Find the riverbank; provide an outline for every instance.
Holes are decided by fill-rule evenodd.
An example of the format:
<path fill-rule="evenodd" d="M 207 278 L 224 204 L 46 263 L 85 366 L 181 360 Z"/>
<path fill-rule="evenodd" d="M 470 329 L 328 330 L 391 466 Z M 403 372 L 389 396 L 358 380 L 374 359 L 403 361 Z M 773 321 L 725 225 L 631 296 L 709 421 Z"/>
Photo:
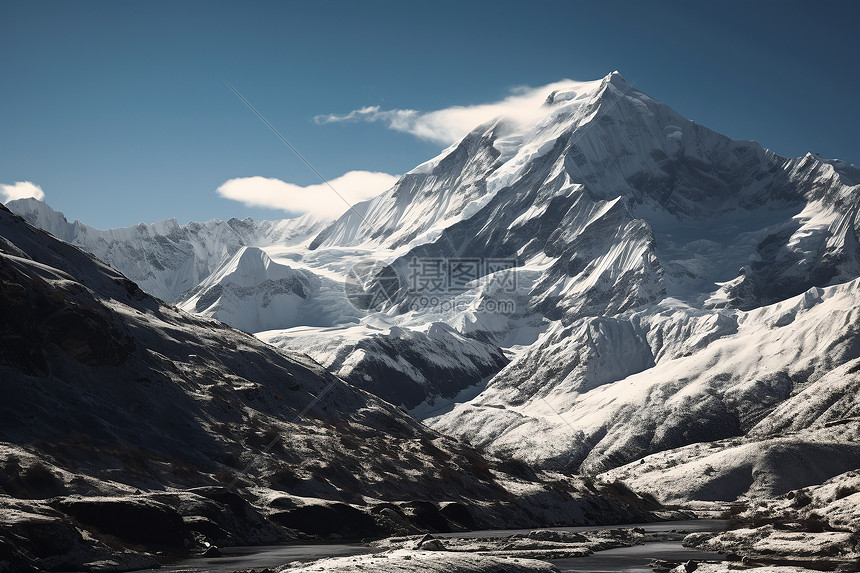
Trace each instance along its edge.
<path fill-rule="evenodd" d="M 644 552 L 630 557 L 623 563 L 648 562 L 647 547 L 658 543 L 665 553 L 666 544 L 671 544 L 672 550 L 686 554 L 691 552 L 680 545 L 686 535 L 695 532 L 719 532 L 726 528 L 727 522 L 715 520 L 689 520 L 616 526 L 586 526 L 537 529 L 488 530 L 439 534 L 392 537 L 364 544 L 293 544 L 262 548 L 256 552 L 247 552 L 215 559 L 194 559 L 178 561 L 164 567 L 164 573 L 195 572 L 230 573 L 234 571 L 287 571 L 294 573 L 309 571 L 416 571 L 465 572 L 498 571 L 502 565 L 505 571 L 565 571 L 563 559 L 584 561 L 623 548 L 644 548 Z"/>

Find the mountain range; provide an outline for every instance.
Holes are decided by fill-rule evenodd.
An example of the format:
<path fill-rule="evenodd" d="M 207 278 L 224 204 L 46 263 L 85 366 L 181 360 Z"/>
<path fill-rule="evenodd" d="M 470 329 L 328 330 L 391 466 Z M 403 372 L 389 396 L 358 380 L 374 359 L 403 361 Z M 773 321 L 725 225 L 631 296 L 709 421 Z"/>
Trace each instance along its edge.
<path fill-rule="evenodd" d="M 751 494 L 773 495 L 822 481 L 860 465 L 858 434 L 860 255 L 859 247 L 860 170 L 847 163 L 813 155 L 786 159 L 751 141 L 735 141 L 683 117 L 612 73 L 597 81 L 576 83 L 550 93 L 528 121 L 503 117 L 480 126 L 437 156 L 402 176 L 392 188 L 329 222 L 308 217 L 274 222 L 216 221 L 179 225 L 175 220 L 104 232 L 71 222 L 36 199 L 13 201 L 7 206 L 27 221 L 101 258 L 151 293 L 189 313 L 226 322 L 278 348 L 307 355 L 327 371 L 409 413 L 429 427 L 500 459 L 514 459 L 536 469 L 620 479 L 665 501 L 728 500 Z"/>
<path fill-rule="evenodd" d="M 392 405 L 340 379 L 303 354 L 279 350 L 221 322 L 192 315 L 146 294 L 131 280 L 87 253 L 34 227 L 0 206 L 0 432 L 0 571 L 132 570 L 159 566 L 153 554 L 187 554 L 225 546 L 270 543 L 300 538 L 350 538 L 471 528 L 528 527 L 550 523 L 597 523 L 652 519 L 656 504 L 617 487 L 609 490 L 589 479 L 530 469 L 523 464 L 490 458 L 425 426 Z"/>

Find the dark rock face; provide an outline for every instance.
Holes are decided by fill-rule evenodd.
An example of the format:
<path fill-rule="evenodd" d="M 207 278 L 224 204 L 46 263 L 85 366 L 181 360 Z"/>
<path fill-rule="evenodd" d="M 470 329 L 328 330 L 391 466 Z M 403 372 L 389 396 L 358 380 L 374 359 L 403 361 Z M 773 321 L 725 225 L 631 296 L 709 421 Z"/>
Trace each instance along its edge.
<path fill-rule="evenodd" d="M 35 573 L 39 571 L 27 558 L 15 544 L 8 540 L 0 537 L 0 572 L 5 573 Z"/>
<path fill-rule="evenodd" d="M 374 520 L 370 515 L 348 505 L 339 503 L 323 505 L 307 505 L 289 511 L 276 513 L 271 516 L 272 520 L 286 528 L 300 532 L 307 535 L 328 538 L 334 537 L 352 539 L 383 536 L 385 532 Z"/>
<path fill-rule="evenodd" d="M 464 528 L 469 529 L 476 529 L 477 523 L 474 517 L 467 507 L 460 503 L 452 502 L 454 503 L 449 503 L 440 508 L 439 513 L 448 520 L 459 525 Z"/>
<path fill-rule="evenodd" d="M 181 515 L 185 527 L 198 539 L 201 535 L 203 540 L 213 545 L 228 546 L 249 545 L 282 541 L 287 537 L 284 531 L 269 520 L 237 493 L 222 487 L 211 486 L 195 488 L 179 493 L 148 493 L 147 498 L 168 506 Z"/>
<path fill-rule="evenodd" d="M 22 464 L 20 459 L 14 455 L 6 458 L 5 462 L 0 467 L 0 489 L 19 499 L 46 499 L 66 493 L 66 487 L 58 477 L 46 466 L 39 462 L 33 462 Z"/>
<path fill-rule="evenodd" d="M 149 500 L 145 502 L 133 499 L 72 499 L 60 500 L 54 503 L 55 508 L 73 517 L 86 526 L 96 528 L 100 533 L 117 537 L 129 543 L 153 546 L 163 546 L 182 547 L 188 539 L 188 531 L 180 515 L 173 509 L 160 503 Z"/>
<path fill-rule="evenodd" d="M 75 546 L 82 543 L 82 538 L 79 532 L 65 520 L 45 518 L 43 519 L 31 519 L 17 525 L 17 533 L 23 536 L 30 541 L 32 547 L 31 554 L 40 559 L 65 554 L 71 552 Z"/>
<path fill-rule="evenodd" d="M 0 497 L 0 503 L 4 507 L 0 520 L 0 571 L 12 573 L 35 571 L 73 571 L 90 570 L 92 563 L 100 561 L 112 561 L 117 570 L 128 570 L 157 567 L 158 563 L 150 556 L 132 551 L 117 549 L 117 538 L 111 538 L 111 547 L 92 537 L 92 531 L 84 538 L 80 523 L 61 512 L 53 509 L 42 502 L 14 502 Z"/>
<path fill-rule="evenodd" d="M 133 339 L 123 333 L 108 317 L 108 313 L 95 298 L 86 296 L 84 289 L 74 288 L 70 291 L 42 279 L 33 270 L 11 258 L 2 258 L 0 262 L 0 332 L 8 342 L 0 351 L 0 361 L 32 374 L 46 373 L 47 367 L 43 349 L 47 346 L 54 346 L 79 363 L 91 366 L 121 365 L 136 348 Z"/>
<path fill-rule="evenodd" d="M 436 505 L 428 502 L 418 501 L 408 503 L 406 507 L 411 510 L 412 520 L 418 524 L 424 529 L 430 530 L 432 532 L 450 532 L 452 528 L 451 524 L 441 512 Z"/>
<path fill-rule="evenodd" d="M 74 527 L 64 520 L 47 516 L 29 516 L 17 521 L 14 525 L 0 528 L 0 571 L 6 572 L 29 571 L 38 571 L 37 564 L 65 564 L 71 568 L 75 565 L 68 557 L 77 547 L 83 546 L 82 536 Z M 26 540 L 23 544 L 20 540 Z"/>
<path fill-rule="evenodd" d="M 11 564 L 9 571 L 25 571 L 29 567 L 51 570 L 80 570 L 88 560 L 111 559 L 130 568 L 149 567 L 157 564 L 146 554 L 116 549 L 121 545 L 180 554 L 198 554 L 217 545 L 228 546 L 279 542 L 290 538 L 285 530 L 264 517 L 240 496 L 223 488 L 207 487 L 184 492 L 163 492 L 122 497 L 59 497 L 46 502 L 21 502 L 0 498 L 0 503 L 10 514 L 0 519 L 0 571 L 4 571 L 3 562 Z"/>

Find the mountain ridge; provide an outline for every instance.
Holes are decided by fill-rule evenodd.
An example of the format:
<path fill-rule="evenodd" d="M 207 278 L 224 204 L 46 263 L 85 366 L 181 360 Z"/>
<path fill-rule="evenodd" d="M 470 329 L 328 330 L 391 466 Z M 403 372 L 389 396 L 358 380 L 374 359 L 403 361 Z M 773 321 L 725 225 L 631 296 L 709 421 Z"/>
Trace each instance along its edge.
<path fill-rule="evenodd" d="M 49 232 L 58 238 L 85 249 L 122 271 L 148 292 L 168 302 L 172 302 L 185 292 L 196 286 L 242 246 L 264 246 L 268 244 L 300 242 L 323 224 L 324 220 L 311 215 L 290 219 L 256 222 L 249 218 L 243 220 L 232 218 L 227 221 L 213 220 L 180 225 L 176 219 L 168 219 L 151 224 L 142 223 L 129 227 L 100 231 L 78 221 L 70 224 L 63 214 L 52 209 L 44 202 L 32 198 L 10 201 L 7 206 L 30 223 Z"/>

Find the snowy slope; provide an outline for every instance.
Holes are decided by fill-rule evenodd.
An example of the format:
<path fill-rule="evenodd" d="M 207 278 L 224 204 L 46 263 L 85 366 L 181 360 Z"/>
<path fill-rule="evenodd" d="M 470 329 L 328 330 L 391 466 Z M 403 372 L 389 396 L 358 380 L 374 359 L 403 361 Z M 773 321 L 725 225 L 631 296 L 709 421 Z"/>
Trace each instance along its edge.
<path fill-rule="evenodd" d="M 501 349 L 495 345 L 463 336 L 443 322 L 433 322 L 425 328 L 410 328 L 387 324 L 378 320 L 364 320 L 361 324 L 339 328 L 298 328 L 257 333 L 259 338 L 275 346 L 306 353 L 332 372 L 355 385 L 405 409 L 411 410 L 426 403 L 428 409 L 441 408 L 460 394 L 464 389 L 478 384 L 497 372 L 508 362 Z"/>
<path fill-rule="evenodd" d="M 860 308 L 860 279 L 848 283 L 810 291 L 788 300 L 750 311 L 698 311 L 662 305 L 623 317 L 581 319 L 566 332 L 560 325 L 549 329 L 534 345 L 496 376 L 476 399 L 456 407 L 451 413 L 428 421 L 434 428 L 460 436 L 499 455 L 513 455 L 539 465 L 596 472 L 633 461 L 645 455 L 694 443 L 745 435 L 769 437 L 854 415 L 857 395 L 853 388 L 857 372 L 848 367 L 833 375 L 835 366 L 860 358 L 860 341 L 857 330 Z"/>
<path fill-rule="evenodd" d="M 538 258 L 547 265 L 532 300 L 541 312 L 574 318 L 586 314 L 612 314 L 668 295 L 702 302 L 726 282 L 736 281 L 719 293 L 733 304 L 748 307 L 785 298 L 811 287 L 856 277 L 856 168 L 810 156 L 794 160 L 783 159 L 751 142 L 736 142 L 690 121 L 627 84 L 616 72 L 600 81 L 574 85 L 549 97 L 542 116 L 533 126 L 509 128 L 503 119 L 475 130 L 445 154 L 407 174 L 395 187 L 361 207 L 362 218 L 350 211 L 322 232 L 309 247 L 372 245 L 391 257 L 410 247 L 400 260 L 415 256 L 515 257 L 524 266 Z M 738 269 L 745 266 L 746 275 L 738 281 Z"/>
<path fill-rule="evenodd" d="M 268 330 L 289 328 L 300 325 L 332 326 L 338 324 L 357 321 L 363 314 L 348 302 L 343 294 L 343 284 L 303 269 L 294 269 L 289 266 L 275 262 L 259 247 L 241 247 L 237 252 L 197 286 L 177 301 L 177 305 L 184 310 L 220 320 L 249 333 L 256 333 Z"/>
<path fill-rule="evenodd" d="M 860 445 L 854 438 L 858 431 L 858 422 L 854 421 L 836 429 L 822 427 L 783 436 L 763 439 L 738 438 L 707 443 L 699 443 L 650 455 L 641 460 L 606 472 L 598 477 L 609 482 L 619 480 L 638 491 L 650 493 L 662 502 L 681 503 L 697 500 L 730 502 L 742 498 L 762 499 L 775 497 L 794 489 L 819 484 L 835 475 L 860 467 Z"/>

